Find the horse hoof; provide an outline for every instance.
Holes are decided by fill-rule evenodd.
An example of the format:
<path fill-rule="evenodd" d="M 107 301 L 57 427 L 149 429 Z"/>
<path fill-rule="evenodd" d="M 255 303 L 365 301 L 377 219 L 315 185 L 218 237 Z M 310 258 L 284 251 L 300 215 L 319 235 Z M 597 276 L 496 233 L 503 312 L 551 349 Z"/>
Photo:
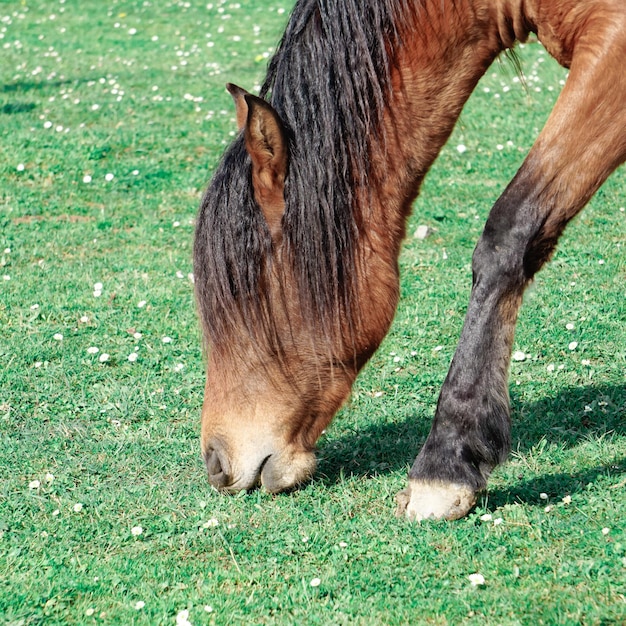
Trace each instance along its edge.
<path fill-rule="evenodd" d="M 407 488 L 399 492 L 396 497 L 397 504 L 396 517 L 405 517 L 412 521 L 421 521 L 427 519 L 440 519 L 455 520 L 465 516 L 469 512 L 476 502 L 476 493 L 467 486 L 451 483 L 427 482 L 416 480 L 410 480 Z"/>

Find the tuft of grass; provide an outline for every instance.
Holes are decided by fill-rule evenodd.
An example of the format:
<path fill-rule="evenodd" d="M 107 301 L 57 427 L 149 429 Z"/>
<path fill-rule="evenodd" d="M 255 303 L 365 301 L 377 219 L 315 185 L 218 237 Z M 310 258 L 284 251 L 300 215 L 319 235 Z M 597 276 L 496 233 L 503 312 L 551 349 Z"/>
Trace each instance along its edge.
<path fill-rule="evenodd" d="M 190 623 L 329 624 L 580 624 L 620 623 L 626 620 L 626 434 L 624 430 L 626 401 L 624 168 L 615 173 L 562 238 L 558 252 L 525 297 L 514 349 L 525 354 L 511 368 L 514 450 L 510 461 L 495 472 L 489 490 L 469 517 L 457 522 L 413 525 L 393 517 L 395 493 L 404 486 L 407 469 L 426 436 L 438 394 L 457 341 L 469 293 L 471 252 L 491 205 L 517 169 L 553 105 L 565 75 L 536 43 L 518 48 L 527 86 L 523 87 L 510 63 L 496 64 L 483 79 L 426 182 L 414 210 L 401 259 L 403 296 L 392 331 L 355 385 L 353 396 L 319 444 L 319 470 L 311 484 L 291 494 L 272 496 L 261 491 L 224 498 L 208 488 L 199 454 L 199 416 L 203 385 L 203 360 L 189 276 L 194 217 L 205 185 L 236 125 L 225 83 L 232 80 L 254 91 L 291 8 L 287 0 L 229 3 L 154 2 L 72 3 L 29 0 L 1 5 L 0 142 L 0 534 L 0 619 L 7 624 L 173 624 L 186 618 Z M 434 231 L 425 241 L 411 236 L 420 223 Z M 485 585 L 472 585 L 471 574 L 482 574 Z"/>

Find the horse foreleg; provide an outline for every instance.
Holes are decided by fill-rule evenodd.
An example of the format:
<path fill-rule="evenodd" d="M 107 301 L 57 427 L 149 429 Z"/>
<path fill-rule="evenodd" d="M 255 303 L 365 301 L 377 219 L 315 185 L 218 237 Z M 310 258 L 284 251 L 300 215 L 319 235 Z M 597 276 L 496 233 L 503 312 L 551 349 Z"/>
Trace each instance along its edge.
<path fill-rule="evenodd" d="M 566 224 L 586 203 L 611 172 L 626 159 L 626 78 L 622 65 L 626 57 L 626 23 L 598 34 L 579 37 L 568 81 L 548 121 L 520 170 L 492 209 L 473 255 L 473 288 L 459 343 L 441 392 L 430 434 L 410 470 L 408 488 L 398 494 L 398 513 L 418 520 L 431 517 L 453 519 L 465 516 L 475 503 L 477 493 L 484 489 L 491 470 L 506 458 L 510 447 L 510 427 L 508 389 L 508 373 L 515 325 L 524 290 L 540 267 L 548 260 Z"/>

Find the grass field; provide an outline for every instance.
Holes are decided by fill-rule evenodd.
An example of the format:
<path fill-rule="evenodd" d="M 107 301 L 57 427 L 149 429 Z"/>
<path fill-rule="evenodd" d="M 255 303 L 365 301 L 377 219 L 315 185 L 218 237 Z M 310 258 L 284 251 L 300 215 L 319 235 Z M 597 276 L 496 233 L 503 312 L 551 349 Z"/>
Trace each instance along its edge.
<path fill-rule="evenodd" d="M 407 470 L 428 431 L 438 392 L 457 341 L 469 293 L 471 253 L 490 207 L 522 161 L 553 104 L 565 76 L 536 43 L 519 48 L 526 88 L 509 62 L 494 65 L 470 100 L 452 138 L 428 177 L 414 212 L 402 256 L 403 298 L 392 331 L 357 382 L 352 397 L 319 444 L 319 470 L 312 483 L 291 494 L 272 496 L 262 491 L 227 498 L 209 490 L 198 448 L 204 365 L 190 279 L 193 224 L 200 197 L 225 144 L 234 133 L 234 110 L 223 85 L 229 80 L 255 90 L 291 9 L 288 0 L 227 2 L 25 0 L 0 3 L 0 405 L 0 622 L 7 624 L 617 624 L 626 623 L 626 170 L 619 169 L 565 234 L 555 258 L 528 292 L 517 332 L 511 378 L 514 448 L 510 461 L 495 472 L 488 492 L 467 520 L 414 525 L 394 518 L 394 494 L 405 485 Z M 434 229 L 426 241 L 412 237 L 419 223 Z M 482 586 L 469 581 L 472 573 L 485 577 Z"/>

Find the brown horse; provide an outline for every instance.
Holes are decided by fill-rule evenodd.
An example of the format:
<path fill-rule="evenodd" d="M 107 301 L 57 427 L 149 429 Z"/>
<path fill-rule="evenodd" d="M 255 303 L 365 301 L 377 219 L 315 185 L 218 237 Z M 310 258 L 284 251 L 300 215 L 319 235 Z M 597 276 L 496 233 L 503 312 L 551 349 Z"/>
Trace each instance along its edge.
<path fill-rule="evenodd" d="M 202 203 L 197 226 L 194 257 L 198 307 L 208 345 L 208 369 L 202 415 L 202 448 L 211 484 L 228 493 L 263 484 L 271 493 L 288 489 L 310 478 L 315 468 L 314 444 L 348 395 L 358 372 L 381 343 L 394 315 L 399 293 L 398 256 L 407 217 L 423 178 L 451 132 L 463 106 L 482 75 L 499 54 L 534 32 L 550 54 L 571 72 L 545 127 L 516 175 L 492 209 L 473 256 L 473 289 L 459 343 L 440 395 L 431 431 L 410 472 L 408 488 L 398 495 L 398 511 L 412 519 L 461 517 L 469 511 L 493 468 L 504 460 L 511 444 L 507 380 L 514 329 L 524 290 L 552 253 L 568 221 L 578 213 L 612 171 L 626 159 L 626 2 L 622 0 L 300 0 L 296 5 L 258 98 L 231 84 L 241 133 L 225 153 Z"/>

